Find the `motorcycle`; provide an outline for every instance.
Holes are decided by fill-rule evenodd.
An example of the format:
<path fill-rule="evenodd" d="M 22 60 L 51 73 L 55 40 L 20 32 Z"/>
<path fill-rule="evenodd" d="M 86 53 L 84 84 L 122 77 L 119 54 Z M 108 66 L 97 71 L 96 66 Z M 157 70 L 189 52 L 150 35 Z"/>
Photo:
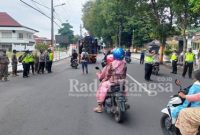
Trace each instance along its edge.
<path fill-rule="evenodd" d="M 160 69 L 159 68 L 159 62 L 155 62 L 153 65 L 152 72 L 153 74 L 158 75 Z"/>
<path fill-rule="evenodd" d="M 178 106 L 183 104 L 185 100 L 186 99 L 183 99 L 177 95 L 173 95 L 175 96 L 171 96 L 171 98 L 168 103 L 167 107 L 165 108 L 161 111 L 163 114 L 160 121 L 161 127 L 162 130 L 164 135 L 181 135 L 179 129 L 175 127 L 175 123 L 173 123 L 171 112 L 174 108 Z M 188 93 L 191 86 L 188 87 L 184 89 L 182 89 L 181 82 L 180 80 L 176 80 L 175 82 L 177 86 L 181 87 L 180 88 L 179 92 L 182 92 L 186 94 Z M 200 130 L 198 134 L 199 135 L 200 135 Z"/>
<path fill-rule="evenodd" d="M 76 59 L 72 59 L 71 62 L 71 67 L 77 69 L 78 67 L 78 60 Z"/>
<path fill-rule="evenodd" d="M 131 59 L 128 55 L 127 57 L 126 55 L 125 60 L 127 63 L 131 63 Z"/>
<path fill-rule="evenodd" d="M 104 110 L 106 113 L 111 114 L 114 116 L 115 121 L 119 123 L 123 122 L 125 113 L 130 107 L 127 103 L 127 99 L 125 95 L 124 96 L 125 87 L 125 83 L 124 81 L 119 84 L 111 85 L 110 89 L 108 91 L 107 95 L 103 104 Z M 96 67 L 96 70 L 100 70 L 100 68 L 98 67 Z"/>

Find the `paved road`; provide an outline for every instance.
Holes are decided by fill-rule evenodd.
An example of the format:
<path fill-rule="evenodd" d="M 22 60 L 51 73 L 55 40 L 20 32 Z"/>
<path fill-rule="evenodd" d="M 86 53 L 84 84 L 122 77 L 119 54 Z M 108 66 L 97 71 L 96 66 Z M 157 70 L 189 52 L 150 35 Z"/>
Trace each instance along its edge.
<path fill-rule="evenodd" d="M 97 114 L 92 111 L 94 106 L 96 105 L 95 101 L 94 92 L 95 88 L 91 85 L 91 82 L 95 82 L 95 72 L 94 67 L 97 65 L 89 65 L 90 73 L 87 75 L 82 75 L 80 69 L 71 69 L 69 66 L 69 60 L 64 60 L 54 64 L 53 72 L 52 74 L 38 75 L 32 76 L 26 80 L 21 77 L 13 78 L 7 83 L 0 83 L 0 135 L 162 135 L 159 123 L 161 114 L 160 111 L 166 104 L 169 98 L 169 96 L 178 91 L 178 87 L 173 84 L 174 80 L 178 78 L 184 81 L 184 87 L 190 84 L 191 80 L 181 78 L 179 75 L 173 75 L 169 74 L 170 70 L 162 66 L 160 75 L 156 77 L 154 76 L 151 78 L 155 81 L 150 84 L 145 85 L 143 77 L 144 75 L 143 65 L 139 65 L 137 60 L 128 65 L 128 77 L 127 77 L 130 93 L 129 101 L 131 108 L 128 112 L 125 122 L 121 124 L 116 123 L 113 118 L 106 114 Z M 157 92 L 159 88 L 161 90 L 164 86 L 166 92 Z M 154 96 L 149 96 L 149 91 L 154 91 Z M 139 89 L 138 85 L 142 85 L 143 89 Z M 78 80 L 79 84 L 74 80 Z"/>

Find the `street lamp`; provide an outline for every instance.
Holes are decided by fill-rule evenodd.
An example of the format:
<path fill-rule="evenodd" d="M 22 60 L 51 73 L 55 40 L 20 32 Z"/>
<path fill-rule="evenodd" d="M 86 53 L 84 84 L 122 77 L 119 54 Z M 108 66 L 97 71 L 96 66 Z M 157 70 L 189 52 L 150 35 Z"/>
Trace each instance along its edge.
<path fill-rule="evenodd" d="M 65 5 L 65 3 L 64 3 L 57 5 L 54 6 L 54 4 L 53 0 L 51 0 L 51 44 L 54 48 L 54 13 L 55 9 L 53 8 Z"/>

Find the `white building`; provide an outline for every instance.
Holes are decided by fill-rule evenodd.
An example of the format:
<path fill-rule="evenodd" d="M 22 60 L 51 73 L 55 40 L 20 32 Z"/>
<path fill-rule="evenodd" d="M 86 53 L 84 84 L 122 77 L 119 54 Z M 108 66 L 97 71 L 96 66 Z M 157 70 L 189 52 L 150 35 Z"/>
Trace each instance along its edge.
<path fill-rule="evenodd" d="M 8 14 L 4 12 L 0 12 L 0 48 L 2 49 L 6 49 L 10 51 L 14 50 L 14 49 L 18 51 L 29 50 L 34 50 L 35 46 L 35 41 L 33 37 L 33 34 L 37 32 L 39 32 L 38 31 L 27 27 L 20 24 L 9 15 Z"/>

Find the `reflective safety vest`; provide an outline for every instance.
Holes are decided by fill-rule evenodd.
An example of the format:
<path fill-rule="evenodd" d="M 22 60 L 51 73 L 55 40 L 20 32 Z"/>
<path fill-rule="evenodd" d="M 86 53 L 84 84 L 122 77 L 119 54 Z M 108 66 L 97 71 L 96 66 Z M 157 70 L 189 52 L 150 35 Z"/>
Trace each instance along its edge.
<path fill-rule="evenodd" d="M 171 59 L 173 61 L 177 61 L 177 55 L 176 54 L 172 54 Z"/>
<path fill-rule="evenodd" d="M 185 56 L 185 61 L 188 62 L 194 62 L 194 58 L 195 54 L 193 53 L 186 53 Z"/>
<path fill-rule="evenodd" d="M 154 60 L 153 56 L 145 56 L 145 63 L 151 64 L 155 61 Z"/>
<path fill-rule="evenodd" d="M 49 53 L 48 55 L 49 57 L 49 61 L 53 61 L 53 53 Z"/>
<path fill-rule="evenodd" d="M 30 55 L 28 55 L 29 62 L 34 62 L 34 57 L 31 53 Z"/>
<path fill-rule="evenodd" d="M 23 58 L 22 62 L 27 64 L 28 62 L 29 64 L 29 56 L 27 55 Z"/>

